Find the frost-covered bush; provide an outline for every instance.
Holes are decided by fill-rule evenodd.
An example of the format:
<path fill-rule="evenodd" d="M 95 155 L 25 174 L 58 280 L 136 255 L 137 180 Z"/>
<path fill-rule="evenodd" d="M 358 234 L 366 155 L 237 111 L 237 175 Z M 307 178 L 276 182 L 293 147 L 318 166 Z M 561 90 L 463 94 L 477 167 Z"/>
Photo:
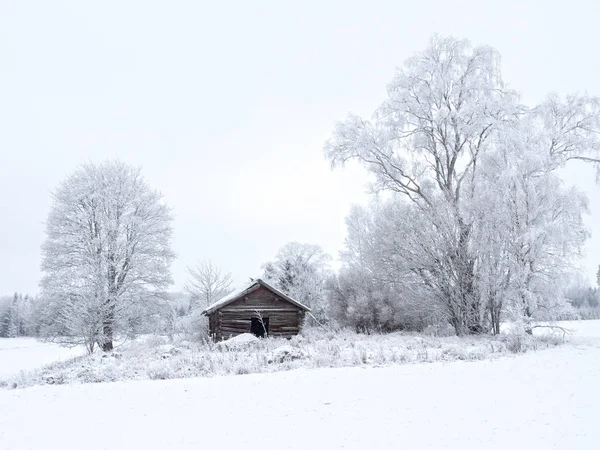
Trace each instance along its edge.
<path fill-rule="evenodd" d="M 402 284 L 384 284 L 372 276 L 373 270 L 365 270 L 361 268 L 354 267 L 343 269 L 339 274 L 330 278 L 326 284 L 330 308 L 330 317 L 342 326 L 352 328 L 358 332 L 363 333 L 402 331 L 423 331 L 427 328 L 444 327 L 440 309 L 436 306 L 412 295 Z"/>
<path fill-rule="evenodd" d="M 198 310 L 186 315 L 177 317 L 174 324 L 174 333 L 177 335 L 190 337 L 198 339 L 206 339 L 209 335 L 209 330 L 208 317 L 201 315 L 200 310 Z"/>
<path fill-rule="evenodd" d="M 524 342 L 528 337 L 524 334 L 518 333 L 520 334 L 509 334 L 505 336 L 505 343 L 509 351 L 513 353 L 519 353 L 523 351 L 524 347 Z"/>
<path fill-rule="evenodd" d="M 296 347 L 289 345 L 284 345 L 277 348 L 272 352 L 270 354 L 268 358 L 268 363 L 282 363 L 286 361 L 291 361 L 299 359 L 306 357 L 306 355 L 303 351 Z"/>

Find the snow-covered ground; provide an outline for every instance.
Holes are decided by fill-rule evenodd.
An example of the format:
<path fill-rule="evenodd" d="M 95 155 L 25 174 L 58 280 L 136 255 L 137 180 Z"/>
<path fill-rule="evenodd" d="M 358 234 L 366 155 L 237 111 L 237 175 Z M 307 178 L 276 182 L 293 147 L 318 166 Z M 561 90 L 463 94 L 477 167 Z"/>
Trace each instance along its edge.
<path fill-rule="evenodd" d="M 485 361 L 419 364 L 374 368 L 354 368 L 299 370 L 275 373 L 195 379 L 52 386 L 0 391 L 0 449 L 161 449 L 234 448 L 257 449 L 273 448 L 380 449 L 412 448 L 417 449 L 496 449 L 519 448 L 596 449 L 600 440 L 600 428 L 596 425 L 600 412 L 600 321 L 570 324 L 577 331 L 564 346 L 517 356 Z"/>
<path fill-rule="evenodd" d="M 81 348 L 69 348 L 61 346 L 57 344 L 41 342 L 33 338 L 0 338 L 0 379 L 15 375 L 22 371 L 28 371 L 54 362 L 66 360 L 85 353 L 85 350 Z"/>

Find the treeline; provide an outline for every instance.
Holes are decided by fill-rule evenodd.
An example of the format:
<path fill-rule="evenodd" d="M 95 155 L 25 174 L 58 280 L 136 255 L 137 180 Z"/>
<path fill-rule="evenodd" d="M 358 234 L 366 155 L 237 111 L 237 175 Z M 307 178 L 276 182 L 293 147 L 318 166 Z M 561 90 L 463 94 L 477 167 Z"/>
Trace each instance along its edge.
<path fill-rule="evenodd" d="M 0 296 L 0 338 L 33 337 L 46 338 L 68 343 L 77 338 L 67 327 L 62 328 L 58 325 L 61 321 L 59 316 L 61 312 L 54 303 L 40 296 L 31 296 L 27 294 L 16 293 L 12 296 Z M 186 293 L 168 293 L 158 302 L 153 302 L 142 306 L 128 318 L 127 326 L 120 338 L 125 339 L 136 335 L 149 333 L 168 334 L 174 331 L 174 323 L 177 317 L 185 317 L 189 311 L 190 296 Z"/>
<path fill-rule="evenodd" d="M 568 288 L 565 293 L 568 303 L 574 308 L 575 312 L 576 318 L 586 320 L 595 320 L 600 319 L 600 292 L 597 287 L 592 287 L 580 282 Z M 600 282 L 600 276 L 598 280 Z"/>
<path fill-rule="evenodd" d="M 568 301 L 574 308 L 598 308 L 600 305 L 600 297 L 599 292 L 597 288 L 582 286 L 576 286 L 568 289 L 565 294 Z"/>
<path fill-rule="evenodd" d="M 40 328 L 39 317 L 39 309 L 40 305 L 35 298 L 26 294 L 16 293 L 12 297 L 8 296 L 0 297 L 0 337 L 7 338 L 26 336 L 38 336 Z"/>

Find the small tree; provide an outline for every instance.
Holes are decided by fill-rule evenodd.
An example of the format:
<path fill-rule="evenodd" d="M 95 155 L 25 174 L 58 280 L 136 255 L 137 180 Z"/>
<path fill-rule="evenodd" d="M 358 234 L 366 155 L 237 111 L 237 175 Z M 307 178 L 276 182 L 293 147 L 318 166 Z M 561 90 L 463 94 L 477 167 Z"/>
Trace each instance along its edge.
<path fill-rule="evenodd" d="M 190 303 L 190 311 L 194 309 L 199 305 L 205 307 L 213 303 L 231 292 L 232 281 L 230 273 L 225 273 L 209 260 L 204 260 L 192 268 L 188 268 L 190 279 L 186 287 L 191 296 Z"/>
<path fill-rule="evenodd" d="M 142 176 L 140 170 L 118 162 L 108 162 L 100 164 L 85 164 L 65 180 L 53 194 L 53 202 L 46 224 L 46 239 L 43 245 L 42 268 L 45 274 L 42 281 L 42 297 L 44 301 L 45 331 L 49 336 L 68 336 L 67 341 L 74 343 L 84 343 L 90 352 L 98 345 L 105 351 L 112 351 L 115 334 L 119 332 L 130 332 L 135 319 L 154 309 L 150 306 L 164 299 L 164 290 L 171 283 L 170 266 L 175 254 L 170 249 L 171 229 L 171 216 L 159 193 L 151 189 Z"/>
<path fill-rule="evenodd" d="M 326 310 L 324 290 L 325 282 L 330 273 L 329 264 L 332 258 L 322 250 L 318 245 L 304 244 L 296 242 L 292 242 L 287 244 L 279 250 L 274 260 L 263 264 L 263 277 L 277 288 L 311 308 L 315 317 L 319 320 L 326 320 Z"/>

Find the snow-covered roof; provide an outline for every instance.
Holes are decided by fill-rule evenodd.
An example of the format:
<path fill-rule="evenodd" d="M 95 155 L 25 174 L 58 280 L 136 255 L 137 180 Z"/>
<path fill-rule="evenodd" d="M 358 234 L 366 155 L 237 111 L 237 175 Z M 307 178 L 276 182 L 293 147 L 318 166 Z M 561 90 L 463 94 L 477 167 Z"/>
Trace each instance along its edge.
<path fill-rule="evenodd" d="M 297 301 L 270 285 L 262 279 L 256 279 L 243 287 L 229 294 L 210 305 L 202 311 L 202 314 L 206 315 L 211 313 L 241 298 L 261 286 L 262 286 L 271 291 L 283 299 L 309 312 L 310 312 L 310 308 Z"/>

